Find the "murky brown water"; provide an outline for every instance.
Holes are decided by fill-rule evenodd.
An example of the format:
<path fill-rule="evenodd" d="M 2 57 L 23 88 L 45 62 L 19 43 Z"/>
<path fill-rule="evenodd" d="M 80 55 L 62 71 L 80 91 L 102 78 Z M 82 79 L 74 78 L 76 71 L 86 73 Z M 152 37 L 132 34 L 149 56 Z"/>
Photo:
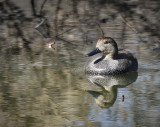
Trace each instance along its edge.
<path fill-rule="evenodd" d="M 154 45 L 150 45 L 150 43 L 142 43 L 139 38 L 140 35 L 136 34 L 134 30 L 128 26 L 125 26 L 125 33 L 121 33 L 124 31 L 124 23 L 118 19 L 122 18 L 119 15 L 116 20 L 107 24 L 109 25 L 103 24 L 101 26 L 105 34 L 106 35 L 115 38 L 120 48 L 124 48 L 134 53 L 138 60 L 139 64 L 139 68 L 138 73 L 125 74 L 116 76 L 97 76 L 85 75 L 84 70 L 84 66 L 87 59 L 84 55 L 90 51 L 94 47 L 97 40 L 101 35 L 100 29 L 95 26 L 89 26 L 85 24 L 81 24 L 81 29 L 76 27 L 70 31 L 63 34 L 63 38 L 67 39 L 67 41 L 55 40 L 56 42 L 55 50 L 44 48 L 37 48 L 32 47 L 31 49 L 26 48 L 2 50 L 1 47 L 0 64 L 0 127 L 59 127 L 63 126 L 70 127 L 113 127 L 117 126 L 124 127 L 144 127 L 149 126 L 156 127 L 160 126 L 160 91 L 160 62 L 159 51 L 153 51 Z M 36 22 L 34 22 L 24 24 L 25 28 L 21 28 L 23 29 L 32 35 L 31 40 L 32 38 L 37 46 L 44 47 L 41 43 L 46 41 L 32 29 Z M 81 34 L 88 28 L 86 39 L 82 38 L 85 35 Z M 143 37 L 150 38 L 154 37 L 150 35 L 144 34 Z M 6 35 L 7 31 L 3 31 L 3 34 Z M 84 4 L 82 1 L 79 6 Z M 30 31 L 31 29 L 34 34 L 34 36 Z M 16 38 L 18 36 L 11 35 Z M 149 39 L 145 41 L 150 41 Z"/>

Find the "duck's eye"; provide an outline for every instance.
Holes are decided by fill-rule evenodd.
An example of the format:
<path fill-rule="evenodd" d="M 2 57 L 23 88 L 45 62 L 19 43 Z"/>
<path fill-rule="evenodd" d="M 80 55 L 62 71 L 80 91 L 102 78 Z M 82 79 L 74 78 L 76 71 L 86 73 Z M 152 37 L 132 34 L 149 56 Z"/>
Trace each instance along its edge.
<path fill-rule="evenodd" d="M 108 44 L 108 41 L 105 41 L 104 44 Z"/>

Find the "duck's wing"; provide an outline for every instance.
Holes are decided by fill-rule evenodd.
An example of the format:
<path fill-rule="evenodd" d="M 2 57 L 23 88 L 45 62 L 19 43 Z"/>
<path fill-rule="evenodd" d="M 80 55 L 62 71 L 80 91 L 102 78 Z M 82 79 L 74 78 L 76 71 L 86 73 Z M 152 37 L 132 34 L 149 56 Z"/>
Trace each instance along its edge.
<path fill-rule="evenodd" d="M 118 54 L 117 60 L 118 59 L 136 59 L 134 55 L 130 52 L 125 50 L 120 50 Z"/>
<path fill-rule="evenodd" d="M 119 68 L 123 68 L 126 69 L 127 72 L 133 71 L 137 71 L 138 67 L 138 62 L 136 58 L 131 52 L 123 50 L 124 51 L 119 52 L 117 59 L 119 63 Z"/>

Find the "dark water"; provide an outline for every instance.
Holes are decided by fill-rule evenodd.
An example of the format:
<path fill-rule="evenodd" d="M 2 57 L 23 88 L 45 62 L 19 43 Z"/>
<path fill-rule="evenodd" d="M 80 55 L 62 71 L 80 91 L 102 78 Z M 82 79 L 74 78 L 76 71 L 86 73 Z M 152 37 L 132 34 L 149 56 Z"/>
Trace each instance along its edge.
<path fill-rule="evenodd" d="M 154 49 L 154 44 L 150 43 L 150 39 L 155 37 L 146 32 L 142 36 L 127 25 L 126 24 L 124 33 L 124 23 L 120 22 L 120 17 L 118 16 L 116 20 L 109 22 L 109 25 L 103 24 L 101 26 L 105 34 L 106 35 L 115 38 L 120 48 L 126 49 L 134 53 L 138 60 L 139 64 L 138 73 L 129 73 L 121 75 L 109 76 L 98 76 L 86 75 L 84 72 L 84 66 L 87 60 L 87 59 L 84 55 L 94 48 L 97 40 L 101 35 L 100 29 L 96 26 L 89 26 L 82 22 L 81 27 L 84 31 L 80 31 L 77 27 L 66 33 L 62 37 L 70 41 L 56 40 L 55 49 L 42 48 L 46 40 L 44 39 L 35 31 L 33 29 L 37 21 L 27 22 L 22 29 L 24 31 L 24 36 L 26 36 L 25 32 L 28 31 L 27 35 L 31 37 L 34 41 L 30 48 L 11 48 L 5 49 L 1 48 L 0 63 L 0 127 L 59 127 L 63 126 L 70 127 L 122 127 L 150 127 L 160 127 L 160 78 L 160 64 L 159 49 Z M 13 38 L 5 37 L 13 42 L 15 38 L 18 38 L 17 35 L 11 35 Z M 87 29 L 89 29 L 86 33 L 88 32 L 87 36 L 84 40 L 82 33 Z M 141 36 L 148 43 L 140 42 L 142 41 L 139 36 Z M 3 31 L 3 35 L 7 35 L 7 31 Z M 3 29 L 6 27 L 4 23 L 1 27 Z M 136 24 L 140 25 L 138 20 Z M 80 3 L 81 7 L 84 3 Z M 1 44 L 4 43 L 1 39 Z M 51 25 L 54 23 L 50 21 Z M 19 43 L 21 44 L 21 38 Z"/>

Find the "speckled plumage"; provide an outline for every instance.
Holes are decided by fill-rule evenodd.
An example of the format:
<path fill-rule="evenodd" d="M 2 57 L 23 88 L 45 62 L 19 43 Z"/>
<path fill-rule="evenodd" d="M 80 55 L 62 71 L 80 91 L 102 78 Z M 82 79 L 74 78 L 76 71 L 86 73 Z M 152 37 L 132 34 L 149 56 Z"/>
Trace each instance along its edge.
<path fill-rule="evenodd" d="M 136 58 L 130 53 L 126 51 L 122 50 L 122 51 L 117 51 L 116 55 L 109 52 L 108 54 L 112 55 L 110 56 L 112 57 L 107 58 L 108 56 L 103 51 L 100 53 L 96 54 L 92 56 L 91 57 L 86 64 L 85 68 L 85 72 L 93 74 L 118 74 L 128 72 L 137 71 L 138 67 L 138 63 Z M 115 41 L 111 38 L 108 39 L 112 39 L 111 41 L 114 41 L 112 45 L 110 46 L 117 46 L 116 42 Z M 106 38 L 102 38 L 98 41 L 106 40 L 109 38 L 107 36 L 107 39 Z M 96 47 L 99 48 L 99 45 Z M 100 43 L 102 42 L 98 42 Z M 106 46 L 105 48 L 107 48 Z M 118 46 L 117 49 L 118 50 Z"/>

